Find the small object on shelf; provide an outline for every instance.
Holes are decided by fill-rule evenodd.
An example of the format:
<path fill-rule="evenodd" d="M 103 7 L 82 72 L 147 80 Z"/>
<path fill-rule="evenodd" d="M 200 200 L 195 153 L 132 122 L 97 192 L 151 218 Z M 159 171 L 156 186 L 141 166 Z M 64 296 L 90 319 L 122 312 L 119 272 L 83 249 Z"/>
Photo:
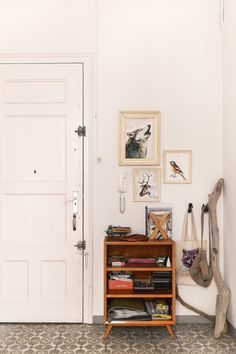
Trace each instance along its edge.
<path fill-rule="evenodd" d="M 119 239 L 123 241 L 134 242 L 147 241 L 148 239 L 148 237 L 144 235 L 140 234 L 132 234 L 128 235 L 120 236 L 120 238 Z"/>
<path fill-rule="evenodd" d="M 167 257 L 166 266 L 167 267 L 171 267 L 171 262 L 169 257 Z"/>
<path fill-rule="evenodd" d="M 150 239 L 154 239 L 158 238 L 158 239 L 162 238 L 166 240 L 170 239 L 166 231 L 163 227 L 169 217 L 169 213 L 164 213 L 159 219 L 154 213 L 150 213 L 150 217 L 155 227 L 151 234 L 150 235 Z"/>
<path fill-rule="evenodd" d="M 169 238 L 172 238 L 172 232 L 173 234 L 172 227 L 172 207 L 173 206 L 165 204 L 167 205 L 161 205 L 158 207 L 150 207 L 146 206 L 145 209 L 145 233 L 149 238 L 152 233 L 153 233 L 154 229 L 156 229 L 156 225 L 155 224 L 150 216 L 151 213 L 155 215 L 161 221 L 163 216 L 165 219 L 164 223 L 161 226 L 166 232 Z M 160 240 L 163 238 L 161 233 L 159 231 L 156 236 L 156 240 Z M 168 214 L 167 218 L 163 215 Z"/>
<path fill-rule="evenodd" d="M 115 266 L 112 264 L 118 262 L 122 263 L 126 263 L 127 262 L 127 258 L 126 260 L 122 255 L 111 255 L 113 256 L 108 256 L 107 259 L 108 265 L 113 266 Z"/>
<path fill-rule="evenodd" d="M 114 271 L 109 273 L 109 279 L 118 280 L 131 280 L 132 278 L 132 272 L 116 271 Z"/>
<path fill-rule="evenodd" d="M 159 256 L 155 258 L 155 260 L 156 264 L 160 267 L 165 267 L 166 265 L 167 257 L 165 256 Z"/>
<path fill-rule="evenodd" d="M 109 321 L 107 322 L 119 320 L 118 321 L 124 320 L 127 321 L 144 321 L 151 320 L 151 316 L 146 312 L 144 303 L 142 299 L 112 299 L 108 305 L 107 319 Z"/>
<path fill-rule="evenodd" d="M 152 280 L 153 279 L 134 279 L 134 290 L 145 291 L 145 292 L 147 291 L 154 290 L 154 286 Z"/>
<path fill-rule="evenodd" d="M 171 271 L 165 272 L 165 271 L 163 272 L 152 272 L 152 278 L 155 290 L 171 290 L 172 286 L 172 273 Z"/>
<path fill-rule="evenodd" d="M 144 302 L 146 310 L 147 313 L 152 316 L 152 320 L 158 320 L 171 319 L 172 317 L 169 311 L 169 305 L 166 300 L 160 300 L 145 300 Z"/>
<path fill-rule="evenodd" d="M 128 264 L 136 263 L 151 264 L 155 264 L 156 262 L 155 258 L 128 258 Z"/>
<path fill-rule="evenodd" d="M 125 235 L 129 233 L 131 233 L 131 229 L 130 227 L 126 227 L 116 226 L 109 225 L 107 229 L 106 231 L 105 229 L 105 231 L 108 236 L 109 237 L 116 236 L 120 236 Z"/>
<path fill-rule="evenodd" d="M 123 261 L 114 261 L 110 264 L 112 264 L 112 267 L 122 267 L 123 266 L 124 267 L 125 266 L 125 262 Z"/>
<path fill-rule="evenodd" d="M 132 279 L 120 280 L 115 280 L 109 279 L 108 284 L 109 289 L 133 289 L 133 281 Z"/>

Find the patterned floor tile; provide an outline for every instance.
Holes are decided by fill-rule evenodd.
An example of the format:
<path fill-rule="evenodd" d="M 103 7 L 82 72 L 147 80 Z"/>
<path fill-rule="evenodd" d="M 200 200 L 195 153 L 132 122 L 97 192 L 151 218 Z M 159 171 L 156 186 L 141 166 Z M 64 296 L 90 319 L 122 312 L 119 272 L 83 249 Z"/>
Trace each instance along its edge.
<path fill-rule="evenodd" d="M 128 348 L 123 349 L 121 348 L 106 348 L 105 351 L 106 354 L 131 354 L 131 349 L 130 347 Z"/>
<path fill-rule="evenodd" d="M 79 345 L 73 344 L 59 344 L 56 348 L 54 352 L 55 354 L 62 353 L 68 354 L 75 353 L 81 353 L 81 345 L 77 344 Z"/>
<path fill-rule="evenodd" d="M 3 354 L 29 354 L 30 350 L 30 346 L 15 344 L 16 345 L 7 346 L 9 347 L 5 348 Z"/>
<path fill-rule="evenodd" d="M 105 343 L 97 341 L 93 342 L 95 341 L 89 341 L 91 342 L 82 343 L 81 349 L 82 349 L 88 352 L 93 351 L 97 352 L 98 353 L 103 353 L 105 351 L 106 347 Z"/>
<path fill-rule="evenodd" d="M 41 348 L 31 348 L 28 354 L 54 354 L 55 352 L 55 348 L 46 348 L 42 347 L 44 348 L 39 349 Z"/>
<path fill-rule="evenodd" d="M 156 354 L 158 353 L 156 347 L 151 347 L 147 349 L 143 348 L 133 348 L 133 346 L 130 350 L 129 354 L 144 354 L 151 353 Z"/>
<path fill-rule="evenodd" d="M 236 354 L 236 341 L 229 334 L 225 334 L 219 339 L 214 339 L 214 329 L 213 325 L 201 325 L 197 324 L 177 325 L 172 327 L 176 335 L 174 339 L 169 335 L 165 327 L 114 327 L 106 340 L 103 339 L 104 331 L 104 325 L 55 324 L 15 325 L 8 324 L 6 325 L 0 325 L 0 354 L 57 354 L 61 353 L 68 354 L 148 354 L 152 353 L 161 354 L 202 354 Z"/>

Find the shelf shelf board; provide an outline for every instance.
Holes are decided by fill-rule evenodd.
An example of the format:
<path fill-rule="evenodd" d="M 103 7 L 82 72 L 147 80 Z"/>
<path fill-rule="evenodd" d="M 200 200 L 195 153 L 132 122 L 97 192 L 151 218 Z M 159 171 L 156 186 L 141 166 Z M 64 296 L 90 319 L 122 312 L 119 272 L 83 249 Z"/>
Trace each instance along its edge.
<path fill-rule="evenodd" d="M 167 325 L 171 325 L 175 324 L 175 322 L 172 318 L 172 320 L 150 320 L 146 321 L 136 320 L 129 320 L 111 321 L 112 322 L 105 321 L 105 325 L 111 324 L 114 326 L 121 326 L 119 325 L 126 326 L 156 326 L 161 325 L 159 326 Z"/>
<path fill-rule="evenodd" d="M 107 267 L 107 271 L 161 271 L 159 272 L 168 271 L 172 271 L 175 269 L 172 267 L 160 267 L 153 265 L 149 266 L 142 264 L 137 264 L 135 265 L 128 265 L 121 267 Z"/>
<path fill-rule="evenodd" d="M 119 240 L 119 237 L 114 236 L 109 238 L 106 235 L 105 239 L 105 243 L 108 245 L 118 245 L 135 246 L 139 245 L 143 246 L 147 246 L 156 245 L 160 246 L 173 245 L 173 241 L 171 239 L 167 240 L 157 240 L 139 241 L 134 241 L 134 242 Z"/>
<path fill-rule="evenodd" d="M 118 289 L 116 289 L 108 290 L 108 291 L 106 295 L 107 298 L 172 298 L 173 296 L 171 290 L 162 290 L 162 291 L 158 293 L 156 290 L 144 293 L 146 292 L 142 291 L 135 291 L 132 289 L 126 289 L 122 290 Z"/>

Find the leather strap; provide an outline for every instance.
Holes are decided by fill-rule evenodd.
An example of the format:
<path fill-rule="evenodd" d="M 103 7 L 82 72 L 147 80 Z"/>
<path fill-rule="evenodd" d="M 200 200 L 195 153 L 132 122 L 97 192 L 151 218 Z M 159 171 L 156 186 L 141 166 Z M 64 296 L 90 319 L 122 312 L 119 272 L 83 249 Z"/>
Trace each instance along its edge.
<path fill-rule="evenodd" d="M 203 205 L 202 207 L 201 218 L 201 249 L 203 249 L 203 241 L 204 225 L 204 215 L 207 211 L 208 213 L 208 220 L 209 242 L 209 265 L 211 265 L 211 233 L 211 225 L 210 221 L 209 212 L 207 205 Z"/>

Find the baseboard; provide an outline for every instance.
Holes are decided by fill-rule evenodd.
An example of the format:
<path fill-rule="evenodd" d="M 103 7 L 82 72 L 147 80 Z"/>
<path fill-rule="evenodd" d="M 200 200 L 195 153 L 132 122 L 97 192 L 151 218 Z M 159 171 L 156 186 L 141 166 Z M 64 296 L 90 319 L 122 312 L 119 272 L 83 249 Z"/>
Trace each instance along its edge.
<path fill-rule="evenodd" d="M 201 316 L 195 315 L 177 315 L 176 318 L 176 323 L 179 324 L 186 324 L 190 323 L 197 324 L 208 324 L 213 323 L 213 322 Z"/>
<path fill-rule="evenodd" d="M 179 324 L 190 323 L 197 324 L 212 323 L 212 322 L 208 320 L 203 317 L 196 315 L 189 316 L 187 315 L 179 315 L 177 316 L 176 317 L 176 323 Z M 102 324 L 104 323 L 104 319 L 103 316 L 93 316 L 93 323 L 96 324 Z M 231 326 L 234 328 L 232 325 Z"/>
<path fill-rule="evenodd" d="M 230 333 L 235 340 L 236 340 L 236 328 L 228 321 L 227 320 L 228 326 L 228 328 Z"/>
<path fill-rule="evenodd" d="M 93 316 L 93 324 L 103 324 L 104 322 L 104 317 L 102 316 Z"/>

